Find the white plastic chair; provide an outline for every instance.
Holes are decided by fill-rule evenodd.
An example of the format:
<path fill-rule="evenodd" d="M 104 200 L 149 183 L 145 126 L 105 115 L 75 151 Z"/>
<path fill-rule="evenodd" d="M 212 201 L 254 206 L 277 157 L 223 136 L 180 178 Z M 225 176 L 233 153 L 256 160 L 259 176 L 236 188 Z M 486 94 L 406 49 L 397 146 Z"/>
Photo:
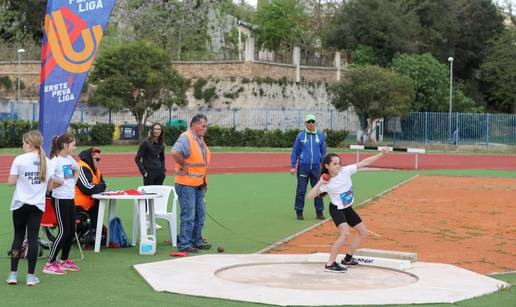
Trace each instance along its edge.
<path fill-rule="evenodd" d="M 170 234 L 170 239 L 173 246 L 177 246 L 177 204 L 178 198 L 176 193 L 174 187 L 165 185 L 150 185 L 146 186 L 141 186 L 136 190 L 141 191 L 143 190 L 147 193 L 159 193 L 163 197 L 154 199 L 154 205 L 155 219 L 159 218 L 167 220 L 169 226 Z M 171 211 L 168 211 L 168 204 L 171 192 L 173 194 L 172 209 Z"/>

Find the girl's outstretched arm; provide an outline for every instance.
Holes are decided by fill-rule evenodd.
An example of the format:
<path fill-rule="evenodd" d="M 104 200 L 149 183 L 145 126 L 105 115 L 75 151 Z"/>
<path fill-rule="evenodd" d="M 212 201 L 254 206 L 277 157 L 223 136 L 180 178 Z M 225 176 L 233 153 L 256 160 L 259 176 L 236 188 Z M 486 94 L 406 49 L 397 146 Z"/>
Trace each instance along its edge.
<path fill-rule="evenodd" d="M 357 163 L 357 169 L 368 166 L 374 162 L 382 157 L 387 151 L 385 148 L 383 151 L 373 156 L 367 158 Z"/>

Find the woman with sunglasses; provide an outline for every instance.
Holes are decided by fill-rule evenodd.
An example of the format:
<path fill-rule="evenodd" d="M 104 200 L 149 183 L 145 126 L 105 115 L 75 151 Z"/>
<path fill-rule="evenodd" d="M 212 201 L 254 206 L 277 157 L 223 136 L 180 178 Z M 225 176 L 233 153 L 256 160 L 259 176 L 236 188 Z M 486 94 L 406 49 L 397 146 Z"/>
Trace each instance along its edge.
<path fill-rule="evenodd" d="M 162 125 L 159 123 L 154 123 L 149 131 L 149 135 L 142 143 L 139 147 L 135 159 L 135 161 L 143 177 L 143 185 L 162 185 L 166 175 L 164 147 L 165 149 L 164 138 L 164 133 Z"/>
<path fill-rule="evenodd" d="M 99 201 L 92 198 L 92 195 L 104 192 L 107 187 L 100 169 L 101 161 L 101 150 L 96 147 L 92 147 L 81 152 L 79 155 L 80 160 L 78 162 L 80 167 L 78 180 L 75 187 L 75 199 L 76 213 L 78 214 L 85 213 L 90 219 L 91 231 L 96 229 L 98 213 Z"/>

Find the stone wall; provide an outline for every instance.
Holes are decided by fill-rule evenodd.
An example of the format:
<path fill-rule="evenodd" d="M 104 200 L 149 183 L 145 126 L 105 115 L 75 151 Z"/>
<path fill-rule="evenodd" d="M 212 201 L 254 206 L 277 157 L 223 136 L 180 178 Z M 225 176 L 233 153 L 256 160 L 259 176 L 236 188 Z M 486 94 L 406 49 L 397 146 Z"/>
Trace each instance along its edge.
<path fill-rule="evenodd" d="M 230 77 L 246 77 L 251 79 L 257 77 L 279 79 L 285 78 L 288 80 L 295 80 L 295 65 L 263 62 L 256 62 L 222 61 L 220 62 L 173 62 L 172 65 L 181 75 L 187 78 L 194 79 L 202 78 L 227 79 Z M 302 66 L 300 70 L 301 78 L 308 81 L 318 81 L 335 82 L 336 78 L 336 68 L 312 67 L 308 67 Z"/>
<path fill-rule="evenodd" d="M 228 80 L 235 77 L 240 79 L 243 78 L 254 79 L 258 77 L 265 78 L 270 78 L 278 80 L 284 78 L 290 81 L 295 81 L 295 65 L 264 62 L 221 61 L 208 61 L 206 62 L 172 62 L 172 66 L 185 78 L 194 79 L 202 78 L 211 79 Z M 25 83 L 26 89 L 22 94 L 23 97 L 29 99 L 38 99 L 40 75 L 40 61 L 25 61 L 19 67 L 21 80 Z M 336 79 L 336 68 L 312 67 L 306 67 L 302 66 L 300 69 L 300 75 L 302 80 L 308 81 L 333 83 Z M 0 62 L 0 76 L 7 75 L 15 81 L 18 74 L 18 66 L 17 62 Z M 0 90 L 0 99 L 14 99 L 16 94 L 15 88 L 10 91 Z"/>
<path fill-rule="evenodd" d="M 20 79 L 25 85 L 25 89 L 22 93 L 22 97 L 33 99 L 37 98 L 39 94 L 40 69 L 41 65 L 39 61 L 26 61 L 20 65 L 16 62 L 0 62 L 0 76 L 8 75 L 13 82 L 13 87 L 10 91 L 0 90 L 0 98 L 7 99 L 16 99 L 16 86 L 15 82 L 17 78 L 19 68 Z"/>

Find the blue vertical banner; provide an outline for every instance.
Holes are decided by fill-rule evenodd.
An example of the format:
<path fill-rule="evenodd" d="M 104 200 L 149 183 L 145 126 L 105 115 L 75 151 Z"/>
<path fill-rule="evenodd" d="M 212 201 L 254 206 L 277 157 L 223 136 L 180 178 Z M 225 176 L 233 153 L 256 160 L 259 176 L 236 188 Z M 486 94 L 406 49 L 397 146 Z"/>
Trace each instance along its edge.
<path fill-rule="evenodd" d="M 40 94 L 40 102 L 39 125 L 44 138 L 44 147 L 47 153 L 49 152 L 51 140 L 55 135 L 60 135 L 66 131 L 76 106 L 85 80 L 99 48 L 116 0 L 48 0 L 44 24 L 44 36 L 42 50 Z"/>

